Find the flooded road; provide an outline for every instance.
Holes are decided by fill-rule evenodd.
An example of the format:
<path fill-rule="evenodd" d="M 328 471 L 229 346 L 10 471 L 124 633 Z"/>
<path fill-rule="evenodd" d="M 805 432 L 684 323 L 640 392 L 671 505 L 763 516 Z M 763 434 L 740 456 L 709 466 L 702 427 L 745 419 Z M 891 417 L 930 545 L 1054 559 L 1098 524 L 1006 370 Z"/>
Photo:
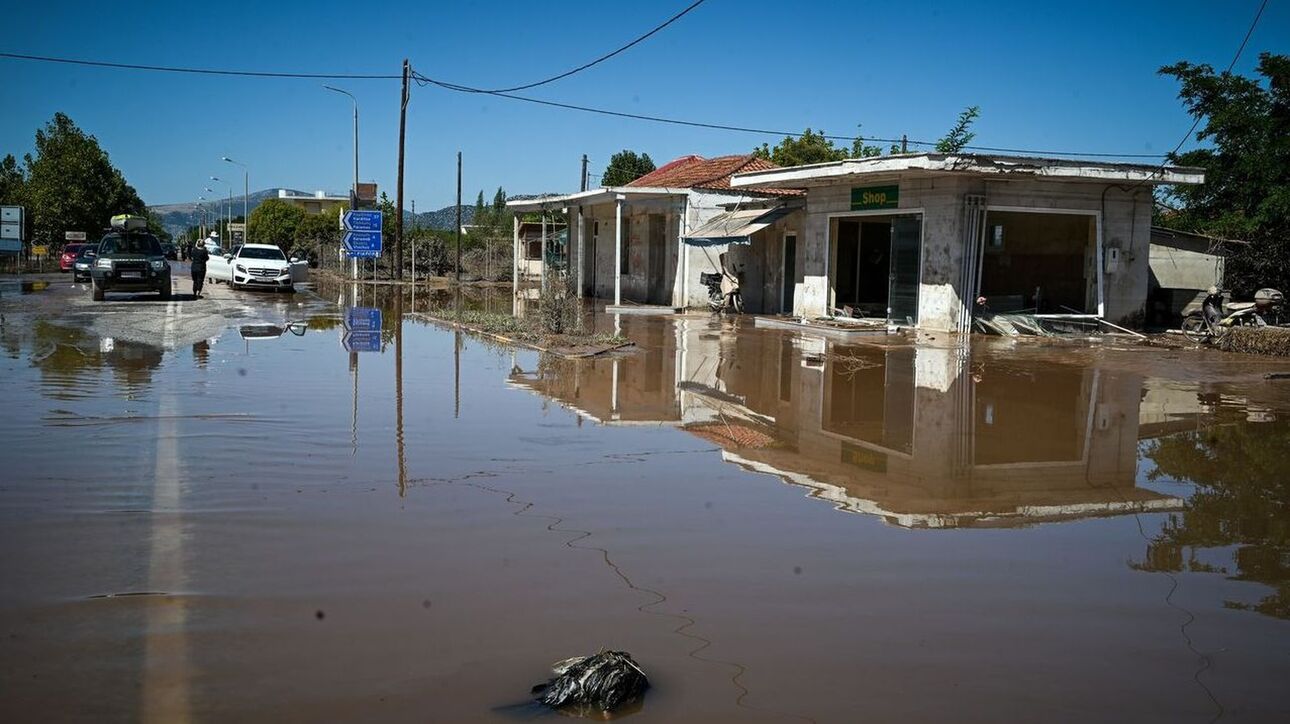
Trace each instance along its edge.
<path fill-rule="evenodd" d="M 525 703 L 553 661 L 606 648 L 630 651 L 653 682 L 632 721 L 990 721 L 1007 720 L 1286 721 L 1290 707 L 1290 382 L 1263 380 L 1286 362 L 1112 345 L 1077 348 L 983 340 L 967 351 L 929 344 L 837 343 L 705 316 L 619 320 L 640 350 L 623 357 L 565 361 L 455 333 L 410 315 L 441 298 L 392 297 L 387 288 L 330 288 L 284 297 L 212 290 L 212 300 L 101 308 L 151 318 L 153 342 L 129 337 L 58 284 L 34 294 L 0 294 L 2 480 L 0 491 L 0 720 L 497 721 L 554 717 Z M 504 290 L 467 299 L 481 308 L 510 304 Z M 347 315 L 345 307 L 381 309 L 380 315 Z M 356 324 L 380 316 L 371 336 Z"/>

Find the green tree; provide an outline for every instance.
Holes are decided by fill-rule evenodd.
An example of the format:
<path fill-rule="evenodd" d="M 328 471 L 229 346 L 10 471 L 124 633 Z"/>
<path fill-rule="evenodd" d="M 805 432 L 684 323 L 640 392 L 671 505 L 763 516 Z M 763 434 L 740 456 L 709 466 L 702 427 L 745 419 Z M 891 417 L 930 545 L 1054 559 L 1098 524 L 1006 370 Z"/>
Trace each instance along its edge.
<path fill-rule="evenodd" d="M 472 221 L 472 225 L 487 225 L 489 221 L 488 216 L 488 209 L 485 204 L 483 191 L 480 190 L 476 199 Z"/>
<path fill-rule="evenodd" d="M 0 203 L 21 205 L 22 201 L 25 182 L 25 175 L 12 154 L 7 154 L 0 162 Z"/>
<path fill-rule="evenodd" d="M 269 243 L 288 248 L 294 243 L 298 227 L 304 220 L 306 212 L 300 208 L 280 199 L 271 198 L 263 201 L 251 211 L 247 234 L 258 243 Z"/>
<path fill-rule="evenodd" d="M 1200 121 L 1195 139 L 1210 142 L 1210 146 L 1168 156 L 1171 163 L 1205 169 L 1205 184 L 1166 188 L 1164 195 L 1179 211 L 1164 218 L 1168 225 L 1214 236 L 1249 241 L 1251 245 L 1234 250 L 1225 263 L 1225 285 L 1246 298 L 1260 287 L 1270 286 L 1290 291 L 1290 56 L 1262 53 L 1256 72 L 1262 79 L 1215 71 L 1210 65 L 1182 62 L 1161 68 L 1159 72 L 1180 81 L 1179 97 L 1190 114 Z"/>
<path fill-rule="evenodd" d="M 934 149 L 939 153 L 960 153 L 977 135 L 969 130 L 979 116 L 980 112 L 979 106 L 971 106 L 961 112 L 955 124 L 947 134 L 937 141 Z"/>
<path fill-rule="evenodd" d="M 753 154 L 782 167 L 787 167 L 844 160 L 850 158 L 863 158 L 881 155 L 881 148 L 866 144 L 863 137 L 859 136 L 853 141 L 850 149 L 836 147 L 823 130 L 817 131 L 807 127 L 801 136 L 795 137 L 787 136 L 773 148 L 764 143 L 753 150 Z"/>
<path fill-rule="evenodd" d="M 292 240 L 294 248 L 302 247 L 312 249 L 324 244 L 336 244 L 340 242 L 341 234 L 336 214 L 330 213 L 310 214 L 306 213 L 301 218 L 296 227 Z"/>
<path fill-rule="evenodd" d="M 133 187 L 128 184 L 119 170 L 113 166 L 108 155 L 100 146 L 96 138 L 81 131 L 68 116 L 60 112 L 35 134 L 35 156 L 25 154 L 26 178 L 21 195 L 31 217 L 32 239 L 43 242 L 59 242 L 67 230 L 85 231 L 92 236 L 104 229 L 114 214 L 145 214 L 145 206 Z"/>
<path fill-rule="evenodd" d="M 622 186 L 655 170 L 656 166 L 647 153 L 640 154 L 626 149 L 613 155 L 602 176 L 602 185 L 606 187 Z"/>

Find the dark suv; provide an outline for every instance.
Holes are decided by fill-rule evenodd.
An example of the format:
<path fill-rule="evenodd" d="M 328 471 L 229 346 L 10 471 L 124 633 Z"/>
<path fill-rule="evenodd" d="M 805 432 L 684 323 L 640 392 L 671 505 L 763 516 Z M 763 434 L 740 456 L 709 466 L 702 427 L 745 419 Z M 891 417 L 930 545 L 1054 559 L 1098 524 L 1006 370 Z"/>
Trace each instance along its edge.
<path fill-rule="evenodd" d="M 104 236 L 98 247 L 98 254 L 91 269 L 92 293 L 94 301 L 102 301 L 106 292 L 113 291 L 133 292 L 144 291 L 156 291 L 161 299 L 166 300 L 171 297 L 171 280 L 170 267 L 164 255 L 161 243 L 154 235 L 142 232 L 122 231 L 113 231 Z"/>

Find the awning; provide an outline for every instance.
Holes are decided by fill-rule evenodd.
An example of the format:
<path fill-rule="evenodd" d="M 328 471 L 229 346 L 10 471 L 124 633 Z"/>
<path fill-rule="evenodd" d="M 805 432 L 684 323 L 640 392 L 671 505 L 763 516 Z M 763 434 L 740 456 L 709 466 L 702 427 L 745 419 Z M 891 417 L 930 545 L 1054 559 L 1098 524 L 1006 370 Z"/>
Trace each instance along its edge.
<path fill-rule="evenodd" d="M 770 209 L 741 210 L 721 213 L 683 238 L 686 244 L 697 246 L 708 246 L 732 243 L 750 243 L 751 235 L 768 227 L 791 212 L 791 208 L 783 206 Z"/>

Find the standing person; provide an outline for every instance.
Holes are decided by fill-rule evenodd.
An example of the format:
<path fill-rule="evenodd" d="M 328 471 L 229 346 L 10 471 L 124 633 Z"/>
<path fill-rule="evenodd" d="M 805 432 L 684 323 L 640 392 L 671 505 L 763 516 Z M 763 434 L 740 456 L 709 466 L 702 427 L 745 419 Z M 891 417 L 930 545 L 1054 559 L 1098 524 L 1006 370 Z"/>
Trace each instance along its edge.
<path fill-rule="evenodd" d="M 209 253 L 203 244 L 199 243 L 194 245 L 190 255 L 191 261 L 191 275 L 193 287 L 193 293 L 195 297 L 201 298 L 201 293 L 206 273 L 206 263 L 209 258 Z"/>

